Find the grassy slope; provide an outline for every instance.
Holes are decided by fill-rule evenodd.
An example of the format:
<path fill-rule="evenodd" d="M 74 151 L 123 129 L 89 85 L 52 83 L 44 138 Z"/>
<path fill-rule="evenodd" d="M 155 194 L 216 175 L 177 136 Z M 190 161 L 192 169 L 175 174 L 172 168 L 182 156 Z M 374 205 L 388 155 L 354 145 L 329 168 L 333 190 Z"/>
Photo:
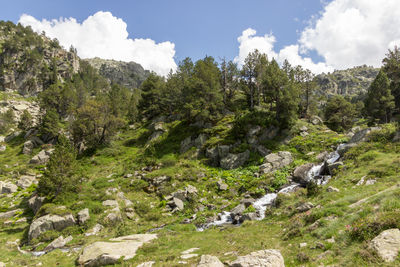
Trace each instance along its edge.
<path fill-rule="evenodd" d="M 90 208 L 91 218 L 87 225 L 71 227 L 64 230 L 63 235 L 73 234 L 74 239 L 68 246 L 81 246 L 92 242 L 126 234 L 143 233 L 150 229 L 165 224 L 169 226 L 157 231 L 160 238 L 138 250 L 138 256 L 122 265 L 133 266 L 144 261 L 155 260 L 158 266 L 173 266 L 178 264 L 180 253 L 188 248 L 199 247 L 198 254 L 209 254 L 218 256 L 222 261 L 230 260 L 253 251 L 265 248 L 281 249 L 287 266 L 331 264 L 342 266 L 386 266 L 366 248 L 367 241 L 376 235 L 375 231 L 393 226 L 393 221 L 400 221 L 400 189 L 396 186 L 399 181 L 400 161 L 400 145 L 386 141 L 394 129 L 390 127 L 374 137 L 374 141 L 362 144 L 347 153 L 344 168 L 340 169 L 333 179 L 315 195 L 307 196 L 307 189 L 302 189 L 288 196 L 279 196 L 279 206 L 270 209 L 265 221 L 245 222 L 242 226 L 209 229 L 203 232 L 197 232 L 192 224 L 184 225 L 179 222 L 195 213 L 196 203 L 200 202 L 205 206 L 212 203 L 216 209 L 197 212 L 199 222 L 223 209 L 227 210 L 236 205 L 243 196 L 238 193 L 243 188 L 255 195 L 264 193 L 259 187 L 279 185 L 283 176 L 302 163 L 316 160 L 314 155 L 326 150 L 331 151 L 346 138 L 320 126 L 307 125 L 311 134 L 307 137 L 295 137 L 287 146 L 275 141 L 265 144 L 274 151 L 289 150 L 295 155 L 295 164 L 273 176 L 256 179 L 251 175 L 260 163 L 260 156 L 252 155 L 250 165 L 239 170 L 225 171 L 207 166 L 203 160 L 193 159 L 194 149 L 182 155 L 178 155 L 179 144 L 185 137 L 200 133 L 198 129 L 174 121 L 167 125 L 170 130 L 150 146 L 146 141 L 150 133 L 145 127 L 122 132 L 111 145 L 79 159 L 84 183 L 80 186 L 77 194 L 66 196 L 61 203 L 75 214 L 84 207 Z M 58 250 L 38 258 L 20 254 L 15 247 L 6 242 L 26 238 L 27 223 L 0 227 L 0 260 L 11 266 L 32 266 L 41 261 L 45 266 L 73 266 L 78 253 L 64 253 Z M 106 189 L 117 186 L 133 202 L 137 215 L 135 220 L 124 219 L 124 223 L 107 226 L 100 236 L 85 238 L 83 233 L 97 222 L 103 223 L 105 209 L 100 203 L 107 199 L 116 199 L 116 195 L 106 195 Z M 6 151 L 0 154 L 1 180 L 10 179 L 16 181 L 17 173 L 40 172 L 41 168 L 27 165 L 29 157 L 21 154 L 23 141 L 20 137 L 8 145 Z M 186 203 L 186 210 L 171 216 L 165 211 L 162 197 L 188 184 L 195 185 L 199 192 L 195 203 Z M 123 176 L 148 165 L 155 165 L 160 163 L 164 166 L 159 170 L 148 172 L 148 178 L 166 174 L 172 177 L 171 183 L 158 194 L 143 191 L 146 184 L 136 179 L 128 179 Z M 230 143 L 230 124 L 233 118 L 226 118 L 213 128 L 205 131 L 214 137 L 208 140 L 208 145 L 224 142 Z M 7 210 L 13 204 L 26 208 L 26 200 L 33 188 L 24 192 L 20 191 L 11 197 L 0 196 L 0 209 Z M 316 205 L 311 211 L 299 214 L 295 212 L 295 206 L 308 201 Z M 376 184 L 367 186 L 354 186 L 365 175 L 369 178 L 377 178 Z M 220 178 L 229 184 L 230 191 L 218 192 L 215 182 Z M 328 185 L 341 189 L 338 193 L 325 191 Z M 305 122 L 300 121 L 292 130 L 295 135 Z M 348 206 L 368 197 L 365 201 L 354 207 Z M 372 222 L 379 222 L 377 228 L 369 227 Z M 336 242 L 331 244 L 325 240 L 335 237 Z M 22 216 L 34 216 L 28 209 Z M 56 237 L 60 233 L 48 233 L 49 238 Z M 315 248 L 317 242 L 321 242 L 325 248 Z M 196 263 L 198 258 L 187 260 L 188 264 Z M 307 242 L 307 247 L 300 248 L 299 243 Z M 50 241 L 46 241 L 38 247 L 43 248 Z M 240 146 L 238 150 L 245 150 L 246 146 Z M 310 229 L 317 221 L 318 227 Z M 120 201 L 121 211 L 125 204 Z M 388 188 L 383 194 L 376 194 Z"/>

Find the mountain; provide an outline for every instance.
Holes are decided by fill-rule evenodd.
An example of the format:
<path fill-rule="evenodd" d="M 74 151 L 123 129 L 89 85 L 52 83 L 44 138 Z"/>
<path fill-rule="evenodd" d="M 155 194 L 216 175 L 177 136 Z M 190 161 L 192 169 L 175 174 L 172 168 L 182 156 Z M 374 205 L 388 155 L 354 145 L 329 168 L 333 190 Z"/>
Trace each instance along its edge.
<path fill-rule="evenodd" d="M 62 48 L 56 39 L 52 40 L 43 35 L 39 35 L 33 32 L 31 28 L 21 26 L 20 24 L 16 25 L 10 22 L 0 22 L 0 90 L 5 91 L 16 91 L 23 95 L 36 95 L 52 83 L 56 77 L 61 81 L 71 78 L 73 74 L 78 72 L 80 66 L 78 57 L 74 49 L 67 51 Z"/>
<path fill-rule="evenodd" d="M 140 64 L 133 62 L 126 62 L 106 59 L 102 59 L 97 57 L 90 59 L 86 59 L 84 60 L 90 63 L 94 68 L 98 70 L 99 74 L 105 77 L 110 80 L 110 82 L 119 84 L 129 88 L 138 88 L 141 84 L 148 76 L 150 73 L 150 71 L 144 69 Z"/>
<path fill-rule="evenodd" d="M 336 94 L 343 95 L 354 96 L 358 95 L 363 94 L 368 90 L 368 88 L 379 72 L 378 68 L 369 67 L 364 65 L 344 70 L 335 70 L 334 72 L 326 74 L 324 73 L 316 76 L 316 80 L 319 87 L 318 94 L 323 95 L 331 96 Z"/>

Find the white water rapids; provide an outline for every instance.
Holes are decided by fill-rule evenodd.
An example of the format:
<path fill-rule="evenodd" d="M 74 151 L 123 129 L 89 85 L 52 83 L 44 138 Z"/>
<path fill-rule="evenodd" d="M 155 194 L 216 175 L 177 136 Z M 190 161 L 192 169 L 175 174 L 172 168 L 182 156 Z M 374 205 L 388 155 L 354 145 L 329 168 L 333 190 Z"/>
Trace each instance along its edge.
<path fill-rule="evenodd" d="M 329 154 L 327 159 L 322 163 L 314 166 L 308 171 L 307 176 L 308 180 L 314 182 L 319 185 L 325 185 L 329 180 L 332 177 L 328 175 L 321 175 L 321 173 L 325 164 L 331 164 L 336 162 L 340 157 L 339 150 L 344 148 L 347 144 L 340 144 L 335 151 Z M 293 190 L 301 185 L 296 183 L 295 184 L 291 184 L 284 187 L 276 193 L 268 193 L 262 197 L 256 200 L 252 205 L 255 209 L 257 214 L 257 220 L 261 220 L 265 218 L 265 212 L 268 206 L 272 205 L 277 197 L 279 193 L 289 193 L 295 191 Z M 209 227 L 216 226 L 233 223 L 233 217 L 236 215 L 224 210 L 222 213 L 218 214 L 218 219 L 202 226 L 197 228 L 198 231 L 203 231 Z"/>

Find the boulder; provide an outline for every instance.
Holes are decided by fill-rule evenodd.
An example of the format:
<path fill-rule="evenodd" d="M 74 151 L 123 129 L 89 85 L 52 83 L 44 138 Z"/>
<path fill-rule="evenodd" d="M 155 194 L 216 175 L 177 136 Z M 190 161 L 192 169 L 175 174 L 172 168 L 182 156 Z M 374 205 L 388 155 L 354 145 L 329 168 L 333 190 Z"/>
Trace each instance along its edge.
<path fill-rule="evenodd" d="M 228 145 L 219 145 L 218 148 L 218 155 L 220 159 L 224 158 L 228 156 L 230 150 L 230 146 Z"/>
<path fill-rule="evenodd" d="M 35 215 L 40 208 L 44 202 L 45 201 L 45 197 L 40 197 L 37 195 L 33 195 L 28 201 L 28 205 L 33 211 Z"/>
<path fill-rule="evenodd" d="M 89 210 L 90 209 L 86 208 L 78 212 L 77 216 L 79 225 L 81 225 L 85 224 L 86 221 L 90 219 Z"/>
<path fill-rule="evenodd" d="M 22 175 L 17 182 L 17 186 L 22 188 L 25 189 L 32 185 L 32 183 L 37 183 L 36 178 L 35 176 L 27 175 Z"/>
<path fill-rule="evenodd" d="M 68 236 L 65 240 L 63 236 L 61 236 L 51 242 L 44 250 L 45 251 L 49 251 L 60 248 L 64 247 L 68 242 L 72 241 L 73 237 L 72 236 Z"/>
<path fill-rule="evenodd" d="M 206 157 L 210 160 L 210 164 L 214 166 L 217 166 L 219 162 L 219 154 L 218 149 L 217 147 L 213 147 L 211 148 L 207 148 L 205 154 Z"/>
<path fill-rule="evenodd" d="M 13 210 L 5 212 L 0 213 L 0 219 L 7 219 L 15 216 L 16 214 L 21 213 L 24 211 L 20 209 L 15 209 L 17 210 Z"/>
<path fill-rule="evenodd" d="M 262 131 L 260 136 L 258 140 L 260 141 L 258 142 L 262 142 L 273 139 L 276 137 L 279 132 L 279 128 L 274 126 L 272 126 Z"/>
<path fill-rule="evenodd" d="M 314 125 L 319 125 L 323 124 L 323 120 L 318 116 L 315 115 L 310 118 L 310 122 Z"/>
<path fill-rule="evenodd" d="M 329 152 L 325 151 L 320 153 L 316 156 L 316 159 L 319 161 L 324 161 L 328 158 L 329 154 Z"/>
<path fill-rule="evenodd" d="M 70 226 L 71 226 L 75 225 L 75 221 L 73 216 L 71 215 L 73 214 L 62 215 L 64 216 L 49 214 L 44 216 L 43 216 L 33 221 L 31 224 L 28 232 L 28 236 L 29 240 L 31 240 L 35 238 L 37 238 L 43 233 L 50 230 L 59 231 L 60 231 Z"/>
<path fill-rule="evenodd" d="M 165 183 L 169 182 L 170 180 L 171 182 L 171 177 L 163 175 L 164 176 L 159 176 L 154 178 L 150 180 L 150 183 L 157 187 L 159 187 Z"/>
<path fill-rule="evenodd" d="M 33 149 L 34 149 L 35 145 L 34 144 L 31 140 L 29 140 L 25 142 L 23 148 L 22 153 L 25 154 L 31 154 Z"/>
<path fill-rule="evenodd" d="M 105 229 L 103 228 L 105 227 L 100 224 L 96 224 L 95 226 L 86 233 L 85 232 L 85 236 L 88 236 L 95 235 L 101 231 L 103 229 Z"/>
<path fill-rule="evenodd" d="M 234 215 L 242 215 L 246 208 L 245 204 L 240 204 L 236 206 L 236 207 L 231 210 L 231 214 Z"/>
<path fill-rule="evenodd" d="M 262 250 L 254 252 L 251 253 L 245 256 L 240 256 L 234 261 L 229 264 L 230 267 L 250 267 L 254 266 L 267 267 L 284 267 L 284 260 L 281 254 L 278 250 L 273 249 L 269 249 L 267 250 Z"/>
<path fill-rule="evenodd" d="M 149 242 L 158 237 L 154 234 L 140 234 L 136 235 L 127 236 L 111 239 L 112 242 L 96 242 L 84 248 L 82 252 L 77 261 L 79 265 L 84 266 L 96 266 L 111 265 L 116 263 L 122 258 L 126 260 L 132 259 L 136 255 L 136 251 L 145 243 Z"/>
<path fill-rule="evenodd" d="M 264 163 L 260 167 L 260 172 L 265 174 L 273 172 L 292 163 L 293 159 L 291 153 L 287 151 L 279 151 L 281 152 L 268 154 L 264 159 Z"/>
<path fill-rule="evenodd" d="M 334 175 L 336 170 L 341 166 L 345 165 L 342 163 L 344 162 L 339 161 L 338 162 L 330 163 L 332 164 L 327 164 L 327 169 L 330 175 Z"/>
<path fill-rule="evenodd" d="M 193 145 L 192 141 L 192 137 L 190 136 L 186 138 L 181 142 L 180 149 L 180 153 L 184 153 L 190 149 Z"/>
<path fill-rule="evenodd" d="M 0 145 L 0 152 L 4 152 L 6 149 L 7 148 L 6 145 Z"/>
<path fill-rule="evenodd" d="M 202 146 L 205 144 L 207 140 L 207 135 L 203 134 L 199 134 L 199 135 L 194 141 L 194 146 L 198 148 L 204 147 Z"/>
<path fill-rule="evenodd" d="M 48 150 L 42 150 L 36 155 L 31 159 L 29 163 L 34 164 L 45 164 L 49 161 L 50 157 L 50 156 L 54 150 L 55 149 L 52 149 Z"/>
<path fill-rule="evenodd" d="M 217 183 L 218 190 L 223 191 L 224 191 L 228 189 L 228 185 L 221 180 L 220 179 Z"/>
<path fill-rule="evenodd" d="M 202 255 L 200 259 L 200 261 L 197 266 L 198 267 L 224 267 L 224 264 L 217 258 L 219 257 L 208 255 Z"/>
<path fill-rule="evenodd" d="M 296 209 L 298 212 L 304 212 L 309 210 L 313 208 L 314 206 L 315 205 L 310 202 L 305 202 L 307 203 L 303 203 L 299 205 Z"/>
<path fill-rule="evenodd" d="M 364 129 L 354 133 L 354 134 L 348 143 L 356 143 L 368 141 L 368 134 L 369 134 L 374 131 L 381 130 L 381 128 L 379 127 L 370 127 L 365 129 Z"/>
<path fill-rule="evenodd" d="M 149 142 L 153 141 L 157 139 L 161 136 L 163 135 L 164 131 L 155 131 L 155 133 L 154 131 L 148 139 L 148 143 Z"/>
<path fill-rule="evenodd" d="M 221 159 L 220 164 L 222 168 L 227 169 L 234 169 L 239 167 L 243 165 L 248 159 L 250 155 L 250 154 L 249 150 L 246 150 L 245 152 L 237 154 L 233 154 L 229 153 L 225 158 Z"/>
<path fill-rule="evenodd" d="M 138 265 L 135 267 L 152 267 L 153 265 L 154 263 L 155 265 L 155 261 L 147 261 L 149 262 L 145 262 Z"/>
<path fill-rule="evenodd" d="M 119 208 L 119 205 L 117 201 L 115 200 L 106 200 L 102 202 L 102 205 L 107 207 L 118 208 Z"/>
<path fill-rule="evenodd" d="M 171 204 L 170 206 L 173 208 L 175 208 L 179 210 L 183 210 L 184 208 L 184 204 L 182 200 L 178 198 L 174 197 L 172 200 L 173 201 L 169 204 Z"/>
<path fill-rule="evenodd" d="M 309 163 L 296 167 L 293 174 L 293 179 L 297 182 L 304 185 L 308 183 L 309 181 L 308 173 L 314 165 L 312 163 Z"/>
<path fill-rule="evenodd" d="M 9 194 L 17 192 L 18 187 L 10 182 L 6 182 L 0 181 L 0 193 L 3 194 Z"/>
<path fill-rule="evenodd" d="M 329 186 L 326 191 L 329 192 L 339 192 L 341 191 L 337 188 L 330 186 Z"/>
<path fill-rule="evenodd" d="M 7 143 L 9 142 L 20 135 L 22 133 L 19 131 L 15 131 L 17 132 L 14 132 L 11 134 L 5 137 L 4 141 Z"/>
<path fill-rule="evenodd" d="M 373 250 L 386 262 L 391 262 L 395 261 L 398 257 L 400 249 L 400 230 L 395 228 L 396 229 L 389 229 L 382 232 L 376 237 L 372 240 L 370 245 Z"/>

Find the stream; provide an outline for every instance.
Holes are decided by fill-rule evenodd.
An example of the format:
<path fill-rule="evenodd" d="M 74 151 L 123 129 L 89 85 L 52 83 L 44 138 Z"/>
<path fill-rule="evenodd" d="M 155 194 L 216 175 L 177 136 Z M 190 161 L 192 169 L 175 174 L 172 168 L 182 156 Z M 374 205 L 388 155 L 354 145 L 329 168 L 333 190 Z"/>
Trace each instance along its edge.
<path fill-rule="evenodd" d="M 324 185 L 328 183 L 331 177 L 330 175 L 323 175 L 324 168 L 325 164 L 332 164 L 336 162 L 340 159 L 339 151 L 344 148 L 348 144 L 340 144 L 334 152 L 330 153 L 327 157 L 322 163 L 314 166 L 308 171 L 307 175 L 308 181 L 312 181 L 319 185 Z M 276 193 L 268 193 L 262 197 L 256 200 L 252 205 L 255 209 L 257 215 L 256 220 L 263 220 L 265 217 L 265 212 L 268 206 L 272 205 L 277 197 L 279 193 L 290 193 L 294 191 L 298 186 L 299 188 L 301 184 L 294 183 L 285 186 Z M 230 224 L 234 224 L 234 220 L 232 219 L 236 216 L 232 212 L 224 211 L 218 214 L 218 219 L 206 224 L 197 227 L 197 231 L 202 231 L 213 226 L 217 226 Z"/>

